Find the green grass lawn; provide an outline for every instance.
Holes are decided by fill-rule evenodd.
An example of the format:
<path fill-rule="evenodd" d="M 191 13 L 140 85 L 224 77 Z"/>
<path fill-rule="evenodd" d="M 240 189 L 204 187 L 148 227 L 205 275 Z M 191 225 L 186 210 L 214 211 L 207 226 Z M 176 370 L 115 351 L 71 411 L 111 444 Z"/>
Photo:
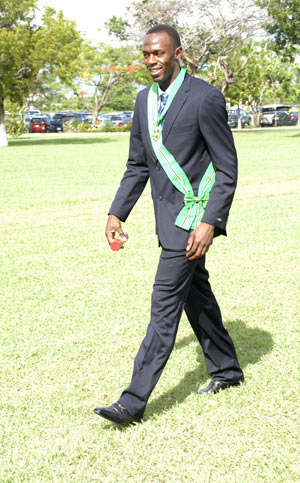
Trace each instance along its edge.
<path fill-rule="evenodd" d="M 228 238 L 217 238 L 206 257 L 212 285 L 223 312 L 224 322 L 233 337 L 246 380 L 242 388 L 233 388 L 211 397 L 188 396 L 208 381 L 201 351 L 186 318 L 182 318 L 174 351 L 148 404 L 143 423 L 120 429 L 92 413 L 95 406 L 112 404 L 130 381 L 133 360 L 149 321 L 150 296 L 159 253 L 148 186 L 124 227 L 131 237 L 122 252 L 111 252 L 104 237 L 106 214 L 124 169 L 128 150 L 128 136 L 33 136 L 11 141 L 9 148 L 0 148 L 1 286 L 1 360 L 1 415 L 0 482 L 25 482 L 219 482 L 224 483 L 299 482 L 299 309 L 300 265 L 299 261 L 300 217 L 300 131 L 235 133 L 240 167 L 239 183 L 228 226 Z"/>

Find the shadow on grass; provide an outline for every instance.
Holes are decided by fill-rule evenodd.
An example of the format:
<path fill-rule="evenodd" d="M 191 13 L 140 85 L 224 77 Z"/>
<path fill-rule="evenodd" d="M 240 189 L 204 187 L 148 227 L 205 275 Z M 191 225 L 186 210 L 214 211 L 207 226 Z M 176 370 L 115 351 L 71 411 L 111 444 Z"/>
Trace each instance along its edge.
<path fill-rule="evenodd" d="M 240 364 L 244 370 L 247 365 L 257 363 L 263 356 L 271 351 L 273 347 L 273 342 L 272 335 L 267 331 L 256 328 L 249 328 L 242 320 L 237 320 L 226 323 L 226 327 L 234 341 Z M 177 386 L 173 387 L 170 391 L 151 401 L 147 407 L 147 416 L 156 415 L 164 412 L 170 409 L 176 404 L 183 402 L 188 396 L 199 388 L 199 385 L 207 380 L 207 374 L 204 359 L 202 354 L 202 350 L 199 345 L 197 348 L 197 359 L 199 362 L 199 367 L 187 373 Z M 175 343 L 174 351 L 180 349 L 195 340 L 195 336 L 192 334 Z"/>
<path fill-rule="evenodd" d="M 57 145 L 93 144 L 100 144 L 114 142 L 117 140 L 110 137 L 108 132 L 107 136 L 96 136 L 90 137 L 86 136 L 82 137 L 72 137 L 42 138 L 35 138 L 37 139 L 28 138 L 12 140 L 9 140 L 9 146 L 28 146 Z"/>
<path fill-rule="evenodd" d="M 270 333 L 262 329 L 247 327 L 246 323 L 241 320 L 235 320 L 226 323 L 226 326 L 234 342 L 240 364 L 243 370 L 250 364 L 255 364 L 266 354 L 272 351 L 274 343 Z M 197 390 L 201 384 L 205 383 L 208 377 L 201 347 L 199 345 L 196 350 L 196 355 L 199 362 L 198 368 L 188 372 L 185 375 L 178 385 L 174 387 L 164 394 L 153 400 L 149 403 L 146 409 L 146 420 L 151 418 L 151 416 L 158 415 L 167 411 L 175 405 L 179 404 L 185 400 L 189 395 Z M 196 340 L 193 333 L 177 341 L 174 347 L 175 351 L 183 348 Z M 117 431 L 125 431 L 130 426 L 123 426 L 107 424 L 103 429 L 109 429 Z"/>

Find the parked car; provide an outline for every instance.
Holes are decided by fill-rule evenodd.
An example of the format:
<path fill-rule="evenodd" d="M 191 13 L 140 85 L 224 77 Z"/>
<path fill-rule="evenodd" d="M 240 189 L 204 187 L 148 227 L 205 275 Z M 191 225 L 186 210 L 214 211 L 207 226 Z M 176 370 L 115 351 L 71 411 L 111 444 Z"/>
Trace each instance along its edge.
<path fill-rule="evenodd" d="M 60 111 L 56 113 L 55 113 L 51 121 L 51 132 L 63 132 L 65 122 L 69 121 L 73 119 L 74 119 L 74 113 L 71 111 Z"/>
<path fill-rule="evenodd" d="M 31 120 L 33 116 L 34 115 L 28 115 L 24 118 L 26 119 L 23 119 L 23 125 L 27 126 L 28 127 Z"/>
<path fill-rule="evenodd" d="M 99 120 L 104 122 L 106 124 L 118 126 L 123 126 L 124 124 L 123 120 L 125 119 L 119 115 L 109 114 L 106 115 L 102 115 L 100 119 Z"/>
<path fill-rule="evenodd" d="M 26 117 L 30 116 L 31 119 L 33 116 L 38 115 L 40 114 L 40 110 L 36 109 L 31 109 L 33 110 L 28 109 L 26 110 L 22 113 L 22 118 L 26 118 Z"/>
<path fill-rule="evenodd" d="M 227 109 L 228 121 L 228 123 L 229 127 L 233 128 L 238 127 L 238 108 L 229 108 L 231 109 Z M 242 127 L 243 129 L 246 125 L 250 126 L 251 122 L 251 115 L 247 113 L 244 109 L 240 108 L 240 116 Z"/>
<path fill-rule="evenodd" d="M 76 112 L 74 114 L 76 118 L 82 122 L 82 121 L 86 121 L 86 120 L 91 122 L 93 118 L 93 116 L 90 111 L 86 110 L 82 111 Z"/>
<path fill-rule="evenodd" d="M 128 111 L 127 112 L 123 112 L 118 114 L 122 119 L 123 124 L 126 125 L 131 125 L 132 123 L 132 113 Z"/>
<path fill-rule="evenodd" d="M 91 124 L 93 120 L 93 115 L 89 113 L 81 114 L 83 113 L 75 113 L 75 118 L 80 122 L 85 122 Z"/>
<path fill-rule="evenodd" d="M 56 113 L 55 113 L 53 117 L 53 120 L 61 120 L 64 122 L 75 117 L 75 113 L 72 111 L 60 111 Z"/>
<path fill-rule="evenodd" d="M 104 121 L 109 120 L 112 115 L 113 114 L 106 113 L 102 114 L 104 113 L 100 113 L 98 116 L 98 120 L 101 121 L 106 122 Z"/>
<path fill-rule="evenodd" d="M 270 126 L 297 125 L 298 121 L 298 113 L 291 108 L 294 106 L 288 105 L 268 105 L 262 107 L 262 112 L 260 120 L 261 127 Z"/>
<path fill-rule="evenodd" d="M 123 111 L 118 114 L 123 115 L 132 119 L 133 115 L 133 111 Z"/>
<path fill-rule="evenodd" d="M 51 120 L 48 116 L 44 115 L 45 116 L 41 115 L 37 116 L 33 116 L 29 122 L 28 127 L 29 133 L 38 132 L 42 133 L 46 132 L 50 132 L 51 128 Z"/>

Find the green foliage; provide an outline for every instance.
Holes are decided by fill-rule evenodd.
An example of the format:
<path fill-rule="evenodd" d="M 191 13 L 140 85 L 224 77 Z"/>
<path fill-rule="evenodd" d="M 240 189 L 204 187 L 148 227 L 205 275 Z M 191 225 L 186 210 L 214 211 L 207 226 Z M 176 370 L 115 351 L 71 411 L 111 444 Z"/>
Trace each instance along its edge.
<path fill-rule="evenodd" d="M 130 132 L 131 128 L 131 125 L 120 126 L 112 125 L 101 122 L 96 125 L 97 126 L 92 126 L 90 122 L 86 121 L 80 122 L 74 118 L 73 120 L 69 121 L 64 124 L 64 132 L 83 133 L 93 133 L 108 132 L 106 133 L 113 132 L 115 133 L 120 132 Z"/>
<path fill-rule="evenodd" d="M 86 122 L 79 122 L 78 120 L 74 119 L 65 123 L 64 124 L 64 132 L 84 133 L 89 132 L 90 130 L 90 124 Z"/>
<path fill-rule="evenodd" d="M 281 55 L 292 60 L 300 49 L 300 4 L 299 0 L 257 0 L 257 3 L 261 6 L 267 8 L 268 14 L 273 18 L 267 25 L 267 31 L 273 36 L 276 50 L 281 53 Z"/>
<path fill-rule="evenodd" d="M 37 6 L 37 0 L 0 0 L 0 29 L 11 30 L 23 24 L 30 24 L 33 19 L 35 15 L 35 10 Z"/>
<path fill-rule="evenodd" d="M 277 103 L 281 103 L 288 102 L 295 103 L 299 102 L 300 91 L 299 84 L 299 68 L 285 61 L 272 50 L 269 42 L 258 42 L 252 41 L 252 42 L 240 48 L 235 54 L 230 57 L 230 64 L 235 74 L 235 82 L 230 84 L 226 92 L 226 96 L 230 101 L 232 105 L 241 103 L 250 105 L 254 109 L 259 106 L 270 102 Z"/>
<path fill-rule="evenodd" d="M 28 99 L 28 103 L 33 105 L 42 111 L 47 112 L 54 112 L 60 110 L 72 110 L 77 111 L 82 110 L 82 105 L 77 96 L 74 96 L 73 89 L 63 84 L 60 80 L 55 80 L 46 83 L 43 87 L 42 91 L 37 91 Z M 92 107 L 92 102 L 90 102 L 90 106 Z M 86 99 L 88 100 L 88 96 Z"/>
<path fill-rule="evenodd" d="M 135 99 L 135 88 L 132 86 L 139 83 L 146 78 L 145 73 L 145 69 L 141 64 L 141 53 L 133 48 L 122 47 L 114 48 L 107 45 L 101 44 L 96 47 L 86 46 L 82 54 L 82 70 L 81 77 L 85 84 L 93 88 L 94 92 L 92 98 L 93 103 L 92 108 L 94 123 L 96 125 L 99 112 L 111 101 L 111 104 L 116 104 L 116 95 L 122 91 L 121 100 L 128 110 L 126 105 L 130 104 L 130 111 L 132 107 L 131 99 Z M 78 84 L 73 86 L 74 92 L 83 106 L 88 109 L 91 109 L 90 102 L 91 98 L 87 98 Z M 123 108 L 117 107 L 118 111 Z"/>
<path fill-rule="evenodd" d="M 68 83 L 76 74 L 77 62 L 81 47 L 82 40 L 75 28 L 74 22 L 64 19 L 62 12 L 56 14 L 54 10 L 47 7 L 42 18 L 42 25 L 38 28 L 31 18 L 21 22 L 19 18 L 10 19 L 11 23 L 0 30 L 0 70 L 1 74 L 0 95 L 1 99 L 9 99 L 20 102 L 33 91 L 42 87 L 47 80 L 58 77 L 64 82 Z M 18 12 L 23 1 L 27 6 L 27 1 L 23 0 L 18 5 Z"/>
<path fill-rule="evenodd" d="M 110 98 L 105 105 L 105 109 L 107 112 L 112 111 L 122 111 L 133 110 L 135 102 L 136 94 L 136 90 L 131 84 L 127 88 L 121 87 L 115 90 L 112 94 Z"/>
<path fill-rule="evenodd" d="M 101 126 L 99 130 L 102 132 L 108 132 L 106 133 L 113 132 L 129 132 L 131 129 L 131 125 L 119 126 L 112 125 L 108 124 L 104 124 L 104 126 Z"/>
<path fill-rule="evenodd" d="M 73 22 L 65 19 L 61 11 L 57 13 L 51 7 L 46 7 L 39 27 L 35 23 L 36 1 L 26 0 L 11 1 L 1 0 L 0 7 L 0 20 L 1 24 L 0 35 L 0 102 L 1 106 L 7 100 L 21 104 L 32 92 L 43 91 L 43 87 L 49 80 L 58 77 L 65 83 L 69 85 L 78 72 L 78 58 L 81 51 L 82 39 Z"/>
<path fill-rule="evenodd" d="M 120 17 L 113 16 L 105 23 L 105 27 L 106 27 L 110 35 L 114 35 L 115 36 L 122 41 L 127 40 L 128 40 L 129 36 L 128 30 L 129 28 L 129 23 L 125 20 Z"/>
<path fill-rule="evenodd" d="M 26 129 L 23 122 L 21 115 L 25 107 L 20 105 L 19 103 L 13 102 L 5 103 L 9 113 L 6 117 L 6 133 L 12 137 L 17 137 L 26 132 Z"/>

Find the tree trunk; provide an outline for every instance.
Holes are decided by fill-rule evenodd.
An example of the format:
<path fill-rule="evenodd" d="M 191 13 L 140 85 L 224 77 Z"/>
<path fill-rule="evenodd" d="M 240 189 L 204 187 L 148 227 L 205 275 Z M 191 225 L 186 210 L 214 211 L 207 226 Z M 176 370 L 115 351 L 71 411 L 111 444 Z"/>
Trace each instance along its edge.
<path fill-rule="evenodd" d="M 3 146 L 8 146 L 6 131 L 5 124 L 5 119 L 4 102 L 2 98 L 0 98 L 0 147 Z"/>
<path fill-rule="evenodd" d="M 238 129 L 242 129 L 243 125 L 242 127 L 242 123 L 240 115 L 240 100 L 239 98 L 238 105 L 238 111 L 237 109 L 238 117 Z"/>
<path fill-rule="evenodd" d="M 98 123 L 98 90 L 97 86 L 95 86 L 94 97 L 94 109 L 93 113 L 92 124 L 93 128 L 96 128 Z"/>
<path fill-rule="evenodd" d="M 251 109 L 253 113 L 253 124 L 255 128 L 258 127 L 259 127 L 259 116 L 257 111 L 258 103 L 254 101 L 252 101 L 251 104 Z"/>

